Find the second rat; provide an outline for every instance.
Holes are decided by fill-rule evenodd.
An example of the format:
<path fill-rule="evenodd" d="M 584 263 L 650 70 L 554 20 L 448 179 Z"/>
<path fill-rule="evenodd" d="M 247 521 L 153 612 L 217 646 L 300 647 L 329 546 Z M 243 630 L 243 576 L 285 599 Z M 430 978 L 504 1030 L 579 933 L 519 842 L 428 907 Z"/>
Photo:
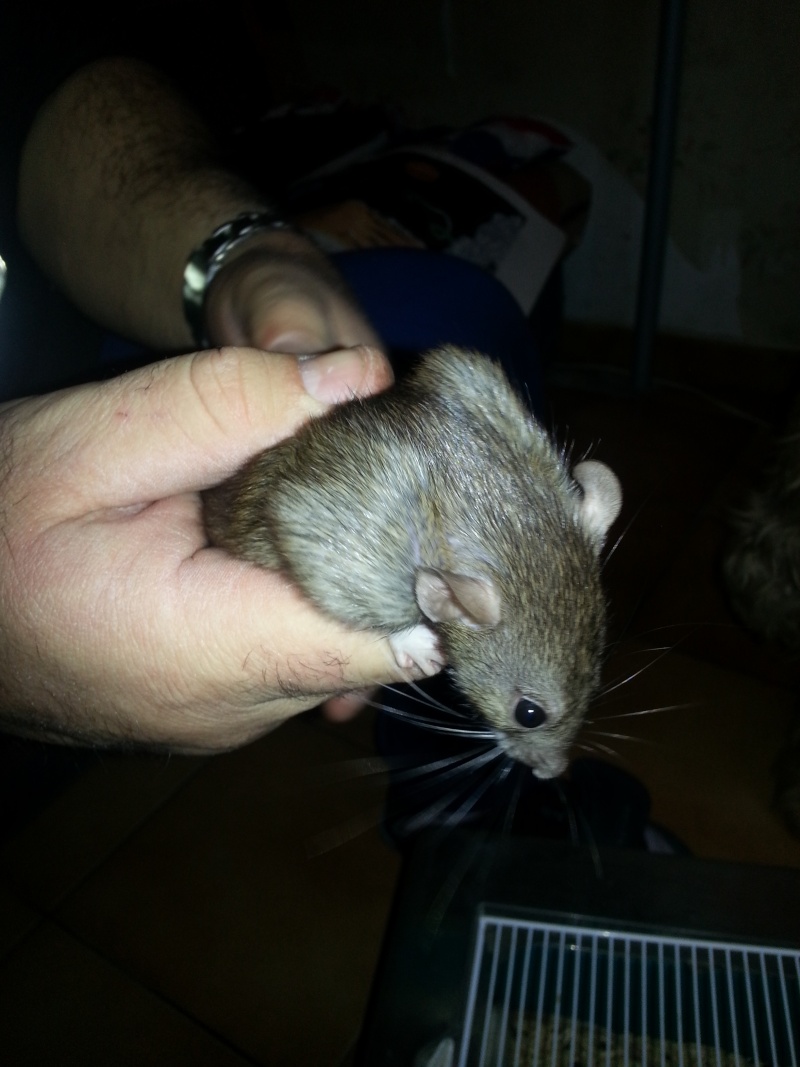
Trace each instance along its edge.
<path fill-rule="evenodd" d="M 202 495 L 209 541 L 252 563 L 287 573 L 316 606 L 343 623 L 387 635 L 399 666 L 406 668 L 417 662 L 430 672 L 447 664 L 459 689 L 492 728 L 503 751 L 546 779 L 564 771 L 568 752 L 598 683 L 605 638 L 605 602 L 600 582 L 599 553 L 622 503 L 618 478 L 602 462 L 583 461 L 570 470 L 545 430 L 533 419 L 496 363 L 477 353 L 447 347 L 428 353 L 406 378 L 385 393 L 343 404 L 306 424 L 297 435 L 254 457 L 230 479 Z"/>

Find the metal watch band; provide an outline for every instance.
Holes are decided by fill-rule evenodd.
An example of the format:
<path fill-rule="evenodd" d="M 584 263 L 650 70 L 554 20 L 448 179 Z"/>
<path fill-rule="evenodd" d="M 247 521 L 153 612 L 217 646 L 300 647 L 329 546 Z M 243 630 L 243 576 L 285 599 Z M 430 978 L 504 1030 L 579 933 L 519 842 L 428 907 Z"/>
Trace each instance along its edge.
<path fill-rule="evenodd" d="M 263 210 L 243 213 L 217 227 L 203 243 L 191 253 L 187 261 L 183 277 L 183 310 L 195 342 L 199 347 L 208 347 L 209 342 L 204 328 L 204 306 L 206 293 L 211 282 L 232 250 L 255 234 L 266 231 L 285 230 L 293 231 L 295 227 L 276 212 Z"/>

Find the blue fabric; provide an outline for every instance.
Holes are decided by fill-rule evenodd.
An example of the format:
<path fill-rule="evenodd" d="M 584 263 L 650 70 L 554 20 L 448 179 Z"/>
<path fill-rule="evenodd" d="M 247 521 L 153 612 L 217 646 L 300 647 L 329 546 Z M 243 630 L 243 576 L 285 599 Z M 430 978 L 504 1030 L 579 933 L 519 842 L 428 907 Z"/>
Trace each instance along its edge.
<path fill-rule="evenodd" d="M 445 343 L 478 350 L 497 360 L 538 413 L 543 409 L 540 362 L 532 330 L 521 309 L 505 287 L 486 271 L 453 256 L 414 249 L 377 249 L 342 253 L 332 257 L 398 364 L 420 352 Z"/>

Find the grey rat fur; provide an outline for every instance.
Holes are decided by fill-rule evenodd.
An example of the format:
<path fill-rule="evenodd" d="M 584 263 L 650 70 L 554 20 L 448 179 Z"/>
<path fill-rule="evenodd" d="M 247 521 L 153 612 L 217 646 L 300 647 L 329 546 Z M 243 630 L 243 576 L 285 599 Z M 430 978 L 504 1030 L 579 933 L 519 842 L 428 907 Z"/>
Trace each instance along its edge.
<path fill-rule="evenodd" d="M 255 457 L 228 481 L 204 493 L 205 521 L 210 542 L 256 564 L 286 572 L 318 607 L 346 624 L 387 634 L 401 667 L 417 662 L 432 670 L 447 661 L 458 687 L 491 725 L 502 748 L 544 778 L 560 774 L 597 682 L 605 635 L 605 603 L 600 584 L 598 556 L 607 531 L 622 505 L 619 483 L 609 468 L 591 460 L 577 465 L 571 478 L 561 455 L 515 394 L 501 369 L 484 356 L 452 347 L 428 353 L 407 378 L 383 394 L 341 405 L 305 425 L 296 436 Z"/>

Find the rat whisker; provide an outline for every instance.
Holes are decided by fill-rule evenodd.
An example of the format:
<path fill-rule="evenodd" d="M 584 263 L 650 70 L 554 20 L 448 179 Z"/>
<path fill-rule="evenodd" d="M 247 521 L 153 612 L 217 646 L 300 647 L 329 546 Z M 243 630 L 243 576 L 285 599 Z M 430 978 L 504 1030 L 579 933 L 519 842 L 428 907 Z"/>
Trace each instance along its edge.
<path fill-rule="evenodd" d="M 575 814 L 580 818 L 594 866 L 596 876 L 599 881 L 602 881 L 604 877 L 604 871 L 600 854 L 590 821 L 579 805 L 575 805 Z"/>
<path fill-rule="evenodd" d="M 425 916 L 425 926 L 431 935 L 435 936 L 459 886 L 481 850 L 484 835 L 477 832 L 465 845 L 456 858 L 454 865 L 447 874 Z"/>
<path fill-rule="evenodd" d="M 316 768 L 314 772 L 314 782 L 321 786 L 380 775 L 392 771 L 396 779 L 410 778 L 420 774 L 432 773 L 453 764 L 457 764 L 467 760 L 471 755 L 485 752 L 485 745 L 481 745 L 467 751 L 444 757 L 432 763 L 419 765 L 415 756 L 411 755 L 383 756 L 377 755 L 355 758 Z"/>
<path fill-rule="evenodd" d="M 463 782 L 461 786 L 449 791 L 410 820 L 406 825 L 407 832 L 414 833 L 435 822 L 443 815 L 454 801 L 465 792 Z M 447 825 L 456 825 L 466 817 L 489 787 L 497 782 L 504 767 L 498 769 L 471 792 L 455 811 L 446 815 L 445 821 Z M 484 755 L 480 764 L 477 757 L 473 762 L 472 771 L 477 770 L 478 766 L 487 764 L 501 757 L 499 750 L 492 750 Z M 467 788 L 472 783 L 467 782 Z"/>
<path fill-rule="evenodd" d="M 382 709 L 399 719 L 435 733 L 461 737 L 466 737 L 480 740 L 491 741 L 495 740 L 495 735 L 492 731 L 484 729 L 477 725 L 473 730 L 467 727 L 453 727 L 420 718 L 398 709 L 387 708 Z"/>
<path fill-rule="evenodd" d="M 597 741 L 593 741 L 589 738 L 584 750 L 596 757 L 598 753 L 602 753 L 617 764 L 633 773 L 634 769 L 630 760 L 626 758 L 623 754 Z"/>
<path fill-rule="evenodd" d="M 492 786 L 501 784 L 509 775 L 513 766 L 512 761 L 506 760 L 487 777 L 465 800 L 462 804 L 452 815 L 449 821 L 456 825 L 462 821 L 476 805 L 481 796 Z"/>
<path fill-rule="evenodd" d="M 623 653 L 618 652 L 614 653 L 621 658 L 641 655 L 645 654 L 664 653 L 675 651 L 675 644 L 659 645 L 649 647 L 634 647 Z"/>
<path fill-rule="evenodd" d="M 553 779 L 553 785 L 566 812 L 569 828 L 571 842 L 573 846 L 577 846 L 579 842 L 578 832 L 573 809 L 568 800 L 567 795 L 562 783 L 557 779 Z"/>
<path fill-rule="evenodd" d="M 601 717 L 604 722 L 627 718 L 636 717 L 669 711 L 682 710 L 687 710 L 693 707 L 700 707 L 701 705 L 695 702 L 687 702 L 670 705 L 667 705 L 626 712 L 615 715 L 604 715 Z"/>
<path fill-rule="evenodd" d="M 601 565 L 601 570 L 604 569 L 617 550 L 621 542 L 627 535 L 634 524 L 639 518 L 645 507 L 649 501 L 649 497 L 653 494 L 649 494 L 639 505 L 630 519 L 611 547 L 604 555 Z"/>
<path fill-rule="evenodd" d="M 594 748 L 590 744 L 577 740 L 573 742 L 573 747 L 583 752 L 594 754 Z"/>
<path fill-rule="evenodd" d="M 640 632 L 635 639 L 640 640 L 665 631 L 674 630 L 680 630 L 685 631 L 689 628 L 688 636 L 696 632 L 701 629 L 706 629 L 712 625 L 711 623 L 698 624 L 694 623 L 690 624 L 686 622 L 674 622 L 652 627 Z M 685 632 L 677 643 L 684 641 L 687 635 Z M 722 628 L 728 629 L 728 624 L 722 624 Z"/>
<path fill-rule="evenodd" d="M 677 650 L 680 646 L 688 641 L 690 637 L 700 629 L 699 625 L 693 624 L 687 629 L 687 623 L 673 623 L 651 628 L 638 634 L 636 638 L 629 637 L 630 622 L 625 628 L 613 641 L 609 642 L 606 652 L 606 661 L 610 661 L 615 656 L 632 656 L 653 651 L 661 651 L 665 654 Z M 683 631 L 671 644 L 663 646 L 657 646 L 651 649 L 639 646 L 636 642 L 668 630 L 676 630 Z M 622 650 L 623 644 L 630 644 L 629 648 Z"/>
<path fill-rule="evenodd" d="M 337 784 L 344 781 L 368 777 L 385 773 L 391 766 L 389 761 L 379 756 L 369 756 L 347 760 L 334 764 L 314 768 L 314 782 L 321 785 Z"/>
<path fill-rule="evenodd" d="M 510 834 L 516 814 L 522 789 L 523 781 L 526 769 L 520 764 L 513 761 L 508 761 L 512 763 L 511 771 L 516 773 L 516 779 L 513 790 L 503 816 L 503 821 L 501 829 L 501 836 L 506 837 Z"/>
<path fill-rule="evenodd" d="M 593 740 L 596 738 L 604 738 L 637 744 L 645 746 L 655 746 L 659 743 L 651 738 L 641 737 L 631 734 L 620 734 L 601 731 L 596 731 L 591 729 L 587 732 L 591 743 L 594 743 L 596 747 L 600 747 L 601 742 Z M 617 758 L 621 758 L 620 754 L 610 749 L 606 750 Z"/>
<path fill-rule="evenodd" d="M 370 701 L 370 705 L 398 719 L 437 733 L 475 738 L 489 741 L 495 739 L 495 733 L 476 720 L 473 725 L 451 726 L 402 709 Z"/>
<path fill-rule="evenodd" d="M 450 714 L 463 715 L 462 711 L 451 705 L 445 704 L 433 696 L 429 691 L 425 689 L 416 681 L 411 681 L 407 683 L 408 688 L 419 694 L 424 701 L 431 706 L 436 707 Z"/>
<path fill-rule="evenodd" d="M 626 528 L 617 538 L 613 544 L 608 550 L 601 565 L 601 569 L 604 569 L 606 565 L 614 555 L 627 532 L 628 532 L 629 527 Z"/>
<path fill-rule="evenodd" d="M 628 741 L 632 741 L 644 743 L 647 739 L 628 734 L 622 734 L 590 729 L 589 732 L 592 737 L 600 737 L 617 740 Z"/>
<path fill-rule="evenodd" d="M 436 774 L 438 781 L 466 772 L 471 773 L 488 763 L 497 756 L 495 750 L 487 750 L 484 746 L 479 749 L 472 749 L 467 753 L 444 757 L 430 763 L 415 766 L 399 772 L 394 777 L 394 781 L 404 781 L 423 776 Z"/>
<path fill-rule="evenodd" d="M 404 684 L 410 690 L 414 690 L 417 695 L 397 687 L 397 685 L 386 685 L 381 687 L 381 691 L 385 691 L 401 698 L 408 699 L 425 707 L 434 707 L 438 703 L 419 687 L 410 681 Z M 440 710 L 448 710 L 445 705 L 441 705 Z"/>
<path fill-rule="evenodd" d="M 674 651 L 674 645 L 666 648 L 657 650 L 660 654 L 638 669 L 627 676 L 618 681 L 603 687 L 598 695 L 598 699 L 606 697 L 618 689 L 632 681 L 651 668 L 667 655 Z"/>
<path fill-rule="evenodd" d="M 605 698 L 636 679 L 656 663 L 660 657 L 658 657 L 640 668 L 621 678 L 602 687 L 597 695 L 595 703 L 599 703 Z"/>
<path fill-rule="evenodd" d="M 414 682 L 410 681 L 405 685 L 419 695 L 413 697 L 411 693 L 399 691 L 396 686 L 385 686 L 384 688 L 398 696 L 409 697 L 415 702 L 440 711 L 458 718 L 469 719 L 474 719 L 474 713 L 468 708 L 461 709 L 444 703 L 438 700 Z"/>
<path fill-rule="evenodd" d="M 605 699 L 619 689 L 633 681 L 653 665 L 653 661 L 623 677 L 614 681 L 610 681 L 601 687 L 597 693 L 594 700 L 595 706 L 601 706 Z"/>
<path fill-rule="evenodd" d="M 354 840 L 358 837 L 380 825 L 383 818 L 383 805 L 371 810 L 359 813 L 332 828 L 320 832 L 314 835 L 306 841 L 306 854 L 309 859 L 314 859 Z"/>
<path fill-rule="evenodd" d="M 601 751 L 605 754 L 615 759 L 620 758 L 618 753 L 610 747 L 594 740 L 590 740 L 589 744 L 585 750 L 590 751 Z"/>
<path fill-rule="evenodd" d="M 463 779 L 464 774 L 468 776 L 497 759 L 500 754 L 497 750 L 474 749 L 469 752 L 447 757 L 422 765 L 409 766 L 395 775 L 395 782 L 436 774 L 440 782 L 455 776 Z M 385 816 L 382 804 L 379 808 L 359 813 L 337 825 L 314 835 L 306 844 L 306 852 L 309 858 L 314 858 L 345 844 L 380 824 Z M 457 823 L 468 813 L 488 787 L 499 775 L 493 775 L 488 782 L 472 792 L 454 813 L 448 816 L 447 823 Z M 443 800 L 422 812 L 424 822 L 433 821 L 449 804 L 463 793 L 464 785 L 463 780 L 455 789 L 450 791 Z M 386 762 L 374 757 L 345 761 L 346 768 L 365 769 L 369 775 L 386 769 Z M 335 768 L 329 768 L 330 776 L 329 781 L 335 780 Z M 409 825 L 409 830 L 415 830 L 417 820 L 413 819 Z"/>

